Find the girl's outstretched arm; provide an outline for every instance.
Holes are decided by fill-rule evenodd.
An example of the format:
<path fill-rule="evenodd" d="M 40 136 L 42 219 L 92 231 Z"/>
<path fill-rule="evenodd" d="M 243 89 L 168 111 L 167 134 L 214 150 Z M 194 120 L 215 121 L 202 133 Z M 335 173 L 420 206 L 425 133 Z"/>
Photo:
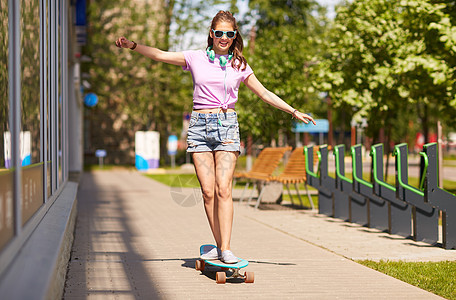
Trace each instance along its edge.
<path fill-rule="evenodd" d="M 317 124 L 312 117 L 295 109 L 288 104 L 279 97 L 265 88 L 261 83 L 256 77 L 253 73 L 244 80 L 245 85 L 251 90 L 259 97 L 265 102 L 283 111 L 290 113 L 293 117 L 306 123 L 312 122 L 315 126 Z"/>
<path fill-rule="evenodd" d="M 138 44 L 132 41 L 130 41 L 124 37 L 119 37 L 115 42 L 117 47 L 122 48 L 128 48 L 130 49 L 134 47 L 133 50 L 139 53 L 156 61 L 163 62 L 175 65 L 182 66 L 186 66 L 186 62 L 184 56 L 182 52 L 170 52 L 161 50 L 156 48 Z"/>

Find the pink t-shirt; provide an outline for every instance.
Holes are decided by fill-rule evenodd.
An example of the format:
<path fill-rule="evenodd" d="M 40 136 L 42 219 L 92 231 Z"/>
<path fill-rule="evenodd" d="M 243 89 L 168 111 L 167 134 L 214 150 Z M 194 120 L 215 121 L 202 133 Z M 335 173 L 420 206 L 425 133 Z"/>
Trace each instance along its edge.
<path fill-rule="evenodd" d="M 213 62 L 210 61 L 206 53 L 201 50 L 191 50 L 183 52 L 185 59 L 187 65 L 182 68 L 185 70 L 189 70 L 192 74 L 194 90 L 193 97 L 193 109 L 207 109 L 221 107 L 225 109 L 230 108 L 234 109 L 235 105 L 238 99 L 238 92 L 240 83 L 244 81 L 253 71 L 248 64 L 244 71 L 233 69 L 230 61 L 222 68 L 219 62 L 219 55 L 216 56 Z M 226 96 L 225 89 L 224 82 L 226 82 Z"/>

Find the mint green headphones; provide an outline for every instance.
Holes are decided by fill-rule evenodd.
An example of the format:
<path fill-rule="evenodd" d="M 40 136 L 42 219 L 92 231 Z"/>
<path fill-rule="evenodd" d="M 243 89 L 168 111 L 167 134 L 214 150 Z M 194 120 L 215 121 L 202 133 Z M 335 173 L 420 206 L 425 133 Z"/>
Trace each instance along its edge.
<path fill-rule="evenodd" d="M 233 58 L 233 54 L 230 50 L 228 57 L 228 59 L 224 56 L 220 56 L 219 59 L 220 66 L 223 67 L 227 64 L 227 62 Z M 210 61 L 213 62 L 215 59 L 215 51 L 211 48 L 213 48 L 213 46 L 209 46 L 206 50 L 207 55 Z"/>

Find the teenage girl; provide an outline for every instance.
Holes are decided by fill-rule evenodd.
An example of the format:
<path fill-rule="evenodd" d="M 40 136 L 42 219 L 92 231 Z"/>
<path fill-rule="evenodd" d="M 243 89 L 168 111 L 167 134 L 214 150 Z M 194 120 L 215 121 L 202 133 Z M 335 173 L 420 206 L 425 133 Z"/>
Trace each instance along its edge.
<path fill-rule="evenodd" d="M 283 111 L 290 113 L 293 117 L 306 123 L 310 122 L 315 123 L 312 117 L 293 108 L 276 95 L 265 88 L 256 77 L 251 68 L 242 54 L 243 46 L 243 41 L 235 19 L 229 11 L 219 11 L 212 20 L 208 35 L 208 43 L 206 51 L 198 50 L 194 51 L 170 52 L 139 44 L 122 37 L 116 39 L 116 45 L 121 48 L 128 48 L 154 60 L 177 65 L 191 72 L 194 84 L 193 103 L 193 110 L 189 125 L 187 143 L 187 152 L 192 154 L 196 174 L 201 186 L 207 218 L 215 240 L 217 247 L 202 255 L 201 259 L 219 259 L 227 263 L 235 263 L 239 260 L 232 252 L 230 246 L 233 218 L 232 183 L 236 163 L 240 150 L 239 126 L 235 109 L 235 104 L 238 99 L 238 91 L 241 81 L 260 98 L 265 102 Z"/>

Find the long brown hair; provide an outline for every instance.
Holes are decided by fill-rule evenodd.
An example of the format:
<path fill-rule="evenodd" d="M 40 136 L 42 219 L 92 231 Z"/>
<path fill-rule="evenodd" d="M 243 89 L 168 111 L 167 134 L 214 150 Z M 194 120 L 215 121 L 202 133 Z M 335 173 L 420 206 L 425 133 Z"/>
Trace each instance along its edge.
<path fill-rule="evenodd" d="M 219 11 L 212 20 L 211 24 L 211 28 L 209 29 L 208 42 L 208 47 L 213 46 L 213 39 L 210 34 L 212 28 L 214 30 L 218 22 L 228 22 L 233 26 L 233 30 L 236 30 L 236 36 L 229 50 L 233 53 L 233 58 L 231 63 L 232 67 L 238 70 L 242 67 L 242 71 L 246 70 L 247 63 L 246 58 L 242 55 L 243 45 L 243 40 L 236 22 L 236 20 L 232 14 L 228 11 Z"/>

